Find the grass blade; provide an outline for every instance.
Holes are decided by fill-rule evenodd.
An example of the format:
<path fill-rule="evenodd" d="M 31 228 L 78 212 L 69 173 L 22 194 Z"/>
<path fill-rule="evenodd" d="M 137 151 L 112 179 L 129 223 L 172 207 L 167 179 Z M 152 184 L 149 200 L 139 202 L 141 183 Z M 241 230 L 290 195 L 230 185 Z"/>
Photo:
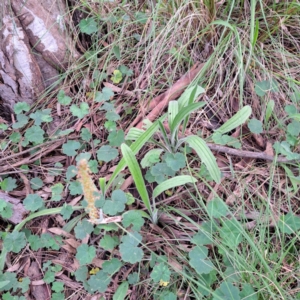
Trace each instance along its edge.
<path fill-rule="evenodd" d="M 216 158 L 206 144 L 204 140 L 197 136 L 193 135 L 186 138 L 185 140 L 189 145 L 190 147 L 194 149 L 200 158 L 206 166 L 211 176 L 215 182 L 220 183 L 221 179 L 221 173 L 219 168 L 216 162 Z"/>
<path fill-rule="evenodd" d="M 155 198 L 160 194 L 165 191 L 172 188 L 183 185 L 187 183 L 195 183 L 197 180 L 193 177 L 189 175 L 180 175 L 167 180 L 159 184 L 153 191 L 153 198 Z"/>
<path fill-rule="evenodd" d="M 134 181 L 137 189 L 144 204 L 148 210 L 151 216 L 152 216 L 152 211 L 149 196 L 146 187 L 145 183 L 140 167 L 134 154 L 132 150 L 126 144 L 122 144 L 121 147 L 122 154 L 126 163 L 127 164 Z"/>

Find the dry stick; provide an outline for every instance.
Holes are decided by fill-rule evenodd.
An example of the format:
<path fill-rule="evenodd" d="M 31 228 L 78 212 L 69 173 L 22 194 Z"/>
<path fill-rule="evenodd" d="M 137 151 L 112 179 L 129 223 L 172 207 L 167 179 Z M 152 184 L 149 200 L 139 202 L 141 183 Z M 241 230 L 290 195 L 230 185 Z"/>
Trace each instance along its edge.
<path fill-rule="evenodd" d="M 290 163 L 295 161 L 297 160 L 290 160 L 282 156 L 275 156 L 269 155 L 263 152 L 255 152 L 235 149 L 219 145 L 207 143 L 207 145 L 211 150 L 224 153 L 231 155 L 242 157 L 245 157 L 259 159 L 270 161 L 275 161 L 279 163 Z"/>
<path fill-rule="evenodd" d="M 151 121 L 155 120 L 167 106 L 170 100 L 178 98 L 182 93 L 187 86 L 192 82 L 204 65 L 204 63 L 200 64 L 197 64 L 192 67 L 191 70 L 182 77 L 170 88 L 167 91 L 151 100 L 151 101 L 147 110 L 151 112 L 147 115 L 147 119 Z M 135 120 L 131 123 L 131 127 L 138 123 L 137 128 L 141 128 L 143 124 L 141 120 L 143 117 L 142 115 L 138 115 Z"/>

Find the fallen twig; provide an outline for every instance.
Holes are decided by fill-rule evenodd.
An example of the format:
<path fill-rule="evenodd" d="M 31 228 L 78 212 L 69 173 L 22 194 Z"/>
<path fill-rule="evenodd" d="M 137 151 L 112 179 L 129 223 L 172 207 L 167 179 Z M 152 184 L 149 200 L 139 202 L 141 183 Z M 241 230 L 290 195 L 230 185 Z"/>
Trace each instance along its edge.
<path fill-rule="evenodd" d="M 263 152 L 256 152 L 241 150 L 230 148 L 225 146 L 207 143 L 207 145 L 211 150 L 224 153 L 231 155 L 242 157 L 246 157 L 250 158 L 259 159 L 270 161 L 274 161 L 280 163 L 290 163 L 296 161 L 294 160 L 290 160 L 282 156 L 275 156 L 269 155 Z"/>

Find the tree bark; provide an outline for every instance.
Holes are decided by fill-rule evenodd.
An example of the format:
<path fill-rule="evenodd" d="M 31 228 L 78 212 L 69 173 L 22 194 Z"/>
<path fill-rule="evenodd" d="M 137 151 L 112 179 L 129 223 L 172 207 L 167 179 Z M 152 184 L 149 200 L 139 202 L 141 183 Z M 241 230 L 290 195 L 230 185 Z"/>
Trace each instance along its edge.
<path fill-rule="evenodd" d="M 79 53 L 75 50 L 75 46 L 73 41 L 68 34 L 66 25 L 67 11 L 63 0 L 1 0 L 0 5 L 0 113 L 2 117 L 9 115 L 12 111 L 14 105 L 22 100 L 29 104 L 33 104 L 45 89 L 54 86 L 59 76 L 59 72 L 67 69 L 69 63 L 79 58 Z"/>

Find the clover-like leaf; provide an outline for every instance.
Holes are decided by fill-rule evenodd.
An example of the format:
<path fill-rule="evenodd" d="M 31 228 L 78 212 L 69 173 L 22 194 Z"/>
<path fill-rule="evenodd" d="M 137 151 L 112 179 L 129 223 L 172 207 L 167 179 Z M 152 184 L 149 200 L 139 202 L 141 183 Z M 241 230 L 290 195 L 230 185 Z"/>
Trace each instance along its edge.
<path fill-rule="evenodd" d="M 241 299 L 252 300 L 258 300 L 258 292 L 257 292 L 253 289 L 252 285 L 246 283 L 241 286 L 243 287 L 241 293 L 240 291 L 239 295 Z"/>
<path fill-rule="evenodd" d="M 170 168 L 166 163 L 157 163 L 157 164 L 151 167 L 150 170 L 151 175 L 155 177 L 155 181 L 158 183 L 162 183 L 163 181 L 167 179 L 168 176 L 172 176 L 171 177 L 175 175 L 175 171 Z"/>
<path fill-rule="evenodd" d="M 110 146 L 114 146 L 119 147 L 124 141 L 124 131 L 122 130 L 118 130 L 110 133 L 107 139 L 108 139 Z"/>
<path fill-rule="evenodd" d="M 4 191 L 9 192 L 13 190 L 17 187 L 16 183 L 16 179 L 15 179 L 11 177 L 8 177 L 4 179 L 0 184 L 1 189 Z"/>
<path fill-rule="evenodd" d="M 23 202 L 26 209 L 30 211 L 36 211 L 42 207 L 43 205 L 43 199 L 37 194 L 28 194 L 24 200 Z"/>
<path fill-rule="evenodd" d="M 77 151 L 80 147 L 81 146 L 79 142 L 77 141 L 71 140 L 70 139 L 67 143 L 63 144 L 62 148 L 63 150 L 62 152 L 68 156 L 75 156 L 77 153 Z"/>
<path fill-rule="evenodd" d="M 96 21 L 95 22 L 94 18 L 85 18 L 87 19 L 82 19 L 79 23 L 79 27 L 81 32 L 84 33 L 89 34 L 96 33 L 98 31 L 98 27 Z"/>
<path fill-rule="evenodd" d="M 71 105 L 70 110 L 73 115 L 74 116 L 79 118 L 80 119 L 84 118 L 89 112 L 89 107 L 87 103 L 83 102 L 84 103 L 81 103 L 79 107 L 74 104 Z"/>
<path fill-rule="evenodd" d="M 30 142 L 35 142 L 33 143 L 39 144 L 43 142 L 44 140 L 44 135 L 45 131 L 39 126 L 35 125 L 26 130 L 25 135 L 24 135 L 26 139 Z"/>
<path fill-rule="evenodd" d="M 229 211 L 227 206 L 225 202 L 219 198 L 215 198 L 208 202 L 207 207 L 207 211 L 210 217 L 218 218 L 223 217 L 227 215 Z"/>
<path fill-rule="evenodd" d="M 64 187 L 62 183 L 58 183 L 56 184 L 51 187 L 52 195 L 51 200 L 56 201 L 60 201 L 62 197 L 62 195 L 61 195 L 63 191 Z"/>
<path fill-rule="evenodd" d="M 105 234 L 101 239 L 99 244 L 103 249 L 111 251 L 112 250 L 119 244 L 119 241 L 117 237 L 113 236 L 113 237 L 109 235 Z"/>
<path fill-rule="evenodd" d="M 26 115 L 22 114 L 18 114 L 17 117 L 17 122 L 12 125 L 13 130 L 14 129 L 18 129 L 21 128 L 28 123 L 29 118 Z"/>
<path fill-rule="evenodd" d="M 62 282 L 55 282 L 52 284 L 52 288 L 51 289 L 56 292 L 60 292 L 64 290 L 64 283 Z"/>
<path fill-rule="evenodd" d="M 294 120 L 289 124 L 288 124 L 287 128 L 287 132 L 293 136 L 297 137 L 300 133 L 300 122 Z"/>
<path fill-rule="evenodd" d="M 69 182 L 69 180 L 77 175 L 77 170 L 76 166 L 72 165 L 68 167 L 67 170 L 66 174 L 66 178 Z"/>
<path fill-rule="evenodd" d="M 257 134 L 259 134 L 263 132 L 262 122 L 254 118 L 252 119 L 248 122 L 248 127 L 252 133 Z"/>
<path fill-rule="evenodd" d="M 28 237 L 28 241 L 30 245 L 30 247 L 33 251 L 37 251 L 38 249 L 43 248 L 40 246 L 42 246 L 40 242 L 40 237 L 36 235 L 31 235 Z"/>
<path fill-rule="evenodd" d="M 150 149 L 152 150 L 148 151 L 141 161 L 141 164 L 142 168 L 150 167 L 155 164 L 159 162 L 160 161 L 160 157 L 161 153 L 165 150 L 161 149 Z"/>
<path fill-rule="evenodd" d="M 186 164 L 185 157 L 182 153 L 176 153 L 174 154 L 170 153 L 166 153 L 163 157 L 168 167 L 169 167 L 174 171 L 178 171 L 182 168 L 184 168 Z"/>
<path fill-rule="evenodd" d="M 255 85 L 255 91 L 258 96 L 262 97 L 268 92 L 278 92 L 278 83 L 274 80 L 262 80 L 264 81 L 257 82 Z"/>
<path fill-rule="evenodd" d="M 193 243 L 197 245 L 197 246 L 201 246 L 211 244 L 213 241 L 209 234 L 203 230 L 201 230 L 201 231 L 194 235 L 191 241 Z"/>
<path fill-rule="evenodd" d="M 132 228 L 135 231 L 139 231 L 144 224 L 144 220 L 139 210 L 131 210 L 129 211 L 124 213 L 123 216 L 122 223 L 125 228 L 130 227 L 128 226 L 133 225 Z"/>
<path fill-rule="evenodd" d="M 243 240 L 243 237 L 239 228 L 239 225 L 235 219 L 230 219 L 232 220 L 226 220 L 222 222 L 222 227 L 218 230 L 220 230 L 220 235 L 222 239 L 223 243 L 227 244 L 227 245 L 233 249 L 237 247 L 239 243 Z"/>
<path fill-rule="evenodd" d="M 281 215 L 278 222 L 279 227 L 282 232 L 288 234 L 292 234 L 296 232 L 300 229 L 300 217 L 299 217 L 294 214 L 290 212 L 285 215 Z"/>
<path fill-rule="evenodd" d="M 136 263 L 137 262 L 141 262 L 142 258 L 143 258 L 144 254 L 141 248 L 137 247 L 129 247 L 125 244 L 121 244 L 119 247 L 119 248 L 123 262 L 128 262 L 132 264 Z"/>
<path fill-rule="evenodd" d="M 119 259 L 115 258 L 110 259 L 112 260 L 106 261 L 102 264 L 102 270 L 107 273 L 111 275 L 116 274 L 114 273 L 118 272 L 122 265 L 122 264 Z"/>
<path fill-rule="evenodd" d="M 68 220 L 71 216 L 73 212 L 73 206 L 69 205 L 65 203 L 64 203 L 63 207 L 60 213 L 62 216 L 64 220 Z"/>
<path fill-rule="evenodd" d="M 0 130 L 3 130 L 4 131 L 8 129 L 8 125 L 4 124 L 5 123 L 0 123 Z"/>
<path fill-rule="evenodd" d="M 121 72 L 119 71 L 121 70 L 114 70 L 113 72 L 113 76 L 111 76 L 111 81 L 112 79 L 113 83 L 117 84 L 121 82 L 123 78 L 123 76 Z"/>
<path fill-rule="evenodd" d="M 118 114 L 114 111 L 107 111 L 105 115 L 105 118 L 109 121 L 116 121 L 120 120 L 120 115 Z"/>
<path fill-rule="evenodd" d="M 8 290 L 12 289 L 12 288 L 16 290 L 16 288 L 18 285 L 18 281 L 16 277 L 16 273 L 7 272 L 7 271 L 2 274 L 0 274 L 0 281 L 1 283 L 5 283 L 6 281 L 6 284 L 1 287 L 0 286 L 0 291 Z"/>
<path fill-rule="evenodd" d="M 17 115 L 23 112 L 24 110 L 24 112 L 28 112 L 30 109 L 30 105 L 28 103 L 24 102 L 19 102 L 15 104 L 14 107 L 14 111 L 16 115 L 17 113 Z"/>
<path fill-rule="evenodd" d="M 69 186 L 70 194 L 74 196 L 74 195 L 78 195 L 83 193 L 82 188 L 82 186 L 80 182 L 76 181 L 72 182 L 71 182 Z"/>
<path fill-rule="evenodd" d="M 82 244 L 77 248 L 76 259 L 79 261 L 80 265 L 89 264 L 90 264 L 95 257 L 96 255 L 96 248 L 93 246 L 89 246 L 86 244 Z"/>
<path fill-rule="evenodd" d="M 101 293 L 104 293 L 106 290 L 111 280 L 111 276 L 102 270 L 100 270 L 96 275 L 92 275 L 88 281 L 87 282 L 89 285 L 90 289 L 92 293 L 97 291 Z"/>
<path fill-rule="evenodd" d="M 150 275 L 151 279 L 155 282 L 160 282 L 161 280 L 165 282 L 169 282 L 170 281 L 170 277 L 171 273 L 168 267 L 165 263 L 159 263 L 158 265 L 154 266 L 154 267 Z"/>
<path fill-rule="evenodd" d="M 121 65 L 119 68 L 120 72 L 124 75 L 127 76 L 131 76 L 133 75 L 133 71 L 126 66 L 125 65 Z"/>
<path fill-rule="evenodd" d="M 92 135 L 88 128 L 82 128 L 81 133 L 80 135 L 83 140 L 87 142 L 89 142 L 91 140 L 92 136 Z"/>
<path fill-rule="evenodd" d="M 298 110 L 296 106 L 294 105 L 286 105 L 284 109 L 286 113 L 290 116 L 294 115 L 298 113 Z"/>
<path fill-rule="evenodd" d="M 33 190 L 39 190 L 44 184 L 42 180 L 38 177 L 34 177 L 36 178 L 32 178 L 30 181 L 31 187 Z"/>
<path fill-rule="evenodd" d="M 104 87 L 102 90 L 102 92 L 96 92 L 95 99 L 96 102 L 108 101 L 109 100 L 114 96 L 114 92 L 112 91 L 113 90 L 107 87 Z"/>
<path fill-rule="evenodd" d="M 87 266 L 81 266 L 76 270 L 75 274 L 76 280 L 81 282 L 85 281 L 88 275 L 88 270 Z"/>
<path fill-rule="evenodd" d="M 116 126 L 117 126 L 116 122 L 112 121 L 106 121 L 104 124 L 104 126 L 109 132 L 114 131 L 116 130 Z"/>
<path fill-rule="evenodd" d="M 7 202 L 3 199 L 0 198 L 0 214 L 2 218 L 6 219 L 10 218 L 13 214 L 13 205 L 11 203 Z"/>
<path fill-rule="evenodd" d="M 84 152 L 80 153 L 80 154 L 76 156 L 76 162 L 78 163 L 82 160 L 84 160 L 89 161 L 89 160 L 91 157 L 91 153 L 87 152 Z M 94 142 L 95 144 L 95 139 Z"/>
<path fill-rule="evenodd" d="M 111 196 L 111 200 L 107 199 L 104 204 L 103 209 L 104 213 L 111 215 L 115 215 L 119 212 L 120 212 L 124 211 L 127 200 L 126 194 L 121 190 L 117 190 L 113 191 Z"/>
<path fill-rule="evenodd" d="M 222 282 L 219 288 L 215 290 L 215 295 L 217 295 L 217 297 L 214 297 L 213 300 L 218 299 L 230 300 L 232 299 L 236 300 L 240 300 L 239 289 L 231 284 L 233 283 L 228 282 L 224 281 L 226 282 Z"/>
<path fill-rule="evenodd" d="M 102 146 L 97 152 L 97 159 L 100 161 L 108 162 L 114 159 L 118 156 L 118 151 L 110 146 L 105 145 L 107 146 Z"/>
<path fill-rule="evenodd" d="M 11 233 L 7 233 L 7 235 L 5 236 L 3 244 L 5 249 L 6 250 L 10 252 L 11 251 L 15 253 L 19 253 L 26 245 L 26 240 L 25 233 L 23 232 L 14 231 Z"/>
<path fill-rule="evenodd" d="M 101 110 L 104 110 L 108 112 L 113 111 L 115 111 L 115 108 L 113 104 L 109 102 L 106 102 L 102 105 Z"/>
<path fill-rule="evenodd" d="M 207 258 L 208 253 L 208 249 L 206 247 L 200 246 L 196 246 L 189 252 L 190 264 L 199 274 L 209 274 L 213 269 L 214 271 L 214 266 L 211 261 Z"/>
<path fill-rule="evenodd" d="M 241 148 L 241 143 L 235 138 L 231 136 L 225 134 L 221 134 L 221 133 L 217 131 L 212 136 L 213 141 L 217 144 L 224 145 L 233 146 L 231 147 L 237 148 Z"/>
<path fill-rule="evenodd" d="M 21 139 L 21 134 L 18 132 L 13 132 L 9 137 L 10 140 L 14 143 L 18 143 Z"/>
<path fill-rule="evenodd" d="M 123 236 L 121 240 L 123 244 L 125 244 L 129 246 L 130 247 L 134 246 L 138 246 L 138 245 L 142 240 L 142 236 L 137 232 L 131 232 L 126 235 Z"/>
<path fill-rule="evenodd" d="M 136 246 L 141 242 L 142 238 L 142 237 L 139 233 L 135 232 L 132 232 L 122 237 L 122 242 L 119 248 L 121 255 L 123 261 L 132 263 L 140 262 L 142 259 L 144 254 L 142 250 Z"/>
<path fill-rule="evenodd" d="M 93 229 L 93 224 L 86 219 L 83 220 L 78 222 L 74 229 L 76 238 L 79 239 L 83 239 L 88 235 L 92 233 L 94 228 Z"/>
<path fill-rule="evenodd" d="M 59 103 L 63 105 L 68 105 L 70 104 L 72 100 L 71 97 L 67 96 L 63 90 L 60 90 L 57 96 L 58 100 Z"/>
<path fill-rule="evenodd" d="M 44 109 L 42 110 L 38 110 L 35 112 L 30 114 L 30 118 L 34 120 L 35 121 L 34 124 L 40 126 L 43 122 L 48 123 L 52 121 L 54 119 L 51 116 L 51 109 Z"/>

